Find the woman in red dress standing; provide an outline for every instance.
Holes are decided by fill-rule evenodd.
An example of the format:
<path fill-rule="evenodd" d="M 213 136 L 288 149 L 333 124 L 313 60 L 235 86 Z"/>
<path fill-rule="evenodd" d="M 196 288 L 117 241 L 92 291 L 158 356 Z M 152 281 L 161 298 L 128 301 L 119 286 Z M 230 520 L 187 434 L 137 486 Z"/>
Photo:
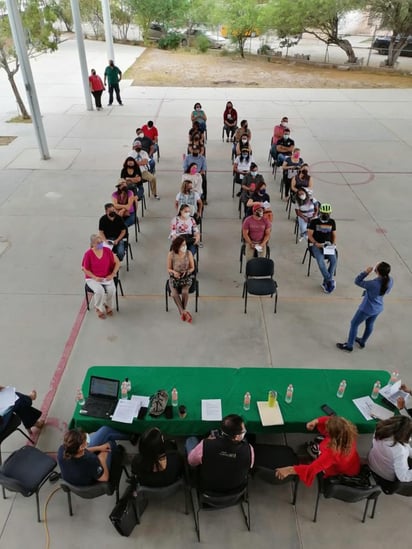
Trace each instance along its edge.
<path fill-rule="evenodd" d="M 91 69 L 91 74 L 89 77 L 89 84 L 90 90 L 95 100 L 96 109 L 101 111 L 102 107 L 101 100 L 102 94 L 105 89 L 103 82 L 100 76 L 97 75 L 95 69 Z"/>

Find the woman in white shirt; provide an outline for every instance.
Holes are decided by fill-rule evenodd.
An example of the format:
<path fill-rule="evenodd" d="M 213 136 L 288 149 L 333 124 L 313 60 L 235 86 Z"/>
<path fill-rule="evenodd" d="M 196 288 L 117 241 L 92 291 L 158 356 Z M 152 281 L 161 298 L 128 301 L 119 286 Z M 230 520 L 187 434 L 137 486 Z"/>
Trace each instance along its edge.
<path fill-rule="evenodd" d="M 389 491 L 408 496 L 412 496 L 412 470 L 410 467 L 412 455 L 412 449 L 409 443 L 410 438 L 412 435 L 412 419 L 401 415 L 397 415 L 378 423 L 375 433 L 372 448 L 369 453 L 368 458 L 369 468 L 379 477 L 385 481 L 389 481 L 392 487 L 389 486 Z"/>

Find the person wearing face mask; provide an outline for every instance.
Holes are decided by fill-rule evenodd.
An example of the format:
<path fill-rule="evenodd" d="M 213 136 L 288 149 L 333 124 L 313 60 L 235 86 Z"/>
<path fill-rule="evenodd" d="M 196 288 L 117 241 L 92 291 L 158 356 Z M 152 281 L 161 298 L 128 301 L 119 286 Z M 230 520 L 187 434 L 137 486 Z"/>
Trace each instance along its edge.
<path fill-rule="evenodd" d="M 318 214 L 318 203 L 307 191 L 304 187 L 297 189 L 296 198 L 296 202 L 297 206 L 295 210 L 297 216 L 299 231 L 299 237 L 298 239 L 300 243 L 304 238 L 307 239 L 307 226 L 311 219 L 315 218 Z"/>
<path fill-rule="evenodd" d="M 135 210 L 136 206 L 135 197 L 133 191 L 129 190 L 128 187 L 127 181 L 121 178 L 119 182 L 116 186 L 117 190 L 112 193 L 113 205 L 116 212 L 123 220 L 126 227 L 132 226 L 135 222 L 135 216 L 136 214 Z"/>
<path fill-rule="evenodd" d="M 233 164 L 233 168 L 234 182 L 237 184 L 242 185 L 244 177 L 249 174 L 253 160 L 252 156 L 247 148 L 243 148 L 241 152 L 235 159 Z"/>
<path fill-rule="evenodd" d="M 314 256 L 323 277 L 322 287 L 325 293 L 332 293 L 337 285 L 333 279 L 336 267 L 336 253 L 324 255 L 324 246 L 328 244 L 336 246 L 336 225 L 335 220 L 330 217 L 332 210 L 330 204 L 322 203 L 319 209 L 319 216 L 312 219 L 308 226 L 308 244 L 310 247 L 310 253 Z M 326 265 L 326 259 L 329 263 L 329 266 Z"/>
<path fill-rule="evenodd" d="M 226 105 L 225 110 L 223 114 L 223 120 L 224 130 L 227 136 L 226 141 L 232 140 L 235 132 L 237 128 L 237 117 L 238 119 L 237 111 L 233 107 L 232 101 L 228 101 Z"/>
<path fill-rule="evenodd" d="M 111 106 L 113 102 L 113 92 L 115 92 L 117 101 L 120 106 L 124 105 L 123 104 L 120 94 L 120 89 L 119 84 L 122 78 L 122 71 L 115 65 L 113 60 L 109 60 L 109 64 L 106 68 L 104 74 L 104 86 L 108 83 L 109 95 L 109 101 L 108 106 Z"/>
<path fill-rule="evenodd" d="M 235 154 L 237 156 L 241 154 L 242 149 L 247 149 L 250 155 L 252 154 L 252 149 L 251 144 L 249 138 L 246 134 L 242 134 L 244 135 L 241 135 L 240 139 L 236 144 L 234 148 Z"/>
<path fill-rule="evenodd" d="M 191 118 L 192 123 L 197 122 L 199 126 L 201 133 L 205 132 L 206 128 L 206 123 L 207 117 L 205 113 L 202 109 L 202 105 L 198 102 L 194 104 L 194 110 L 192 111 Z"/>
<path fill-rule="evenodd" d="M 253 204 L 257 202 L 262 203 L 270 203 L 270 197 L 267 192 L 267 187 L 265 181 L 262 180 L 257 183 L 255 189 L 252 193 L 246 204 L 245 215 L 248 216 L 253 214 L 252 210 Z M 268 219 L 271 221 L 273 219 Z M 265 213 L 266 215 L 266 208 Z"/>
<path fill-rule="evenodd" d="M 152 160 L 152 157 L 155 151 L 155 145 L 153 141 L 153 140 L 146 136 L 145 135 L 142 128 L 137 128 L 136 131 L 136 137 L 133 143 L 133 145 L 136 141 L 140 141 L 142 150 L 146 152 Z M 153 162 L 154 164 L 154 159 Z"/>
<path fill-rule="evenodd" d="M 271 141 L 270 153 L 273 159 L 274 163 L 277 163 L 277 154 L 278 156 L 277 148 L 277 144 L 280 139 L 282 139 L 284 132 L 285 128 L 288 128 L 288 117 L 284 116 L 281 120 L 280 124 L 274 126 L 274 129 Z"/>
<path fill-rule="evenodd" d="M 114 279 L 117 274 L 120 267 L 120 263 L 118 259 L 109 248 L 103 245 L 103 240 L 97 233 L 90 236 L 90 248 L 84 255 L 82 263 L 82 269 L 85 275 L 86 284 L 94 294 L 94 301 L 96 313 L 100 319 L 104 319 L 108 316 L 112 316 L 115 303 L 115 286 Z"/>
<path fill-rule="evenodd" d="M 248 121 L 246 120 L 242 120 L 240 124 L 240 126 L 236 131 L 234 137 L 234 142 L 237 143 L 240 141 L 242 136 L 245 134 L 250 142 L 252 136 L 250 128 L 248 126 Z"/>
<path fill-rule="evenodd" d="M 200 234 L 199 229 L 195 220 L 190 214 L 190 207 L 186 204 L 182 204 L 179 208 L 178 215 L 171 220 L 169 237 L 172 241 L 179 236 L 184 236 L 186 240 L 188 248 L 194 257 L 196 252 L 196 248 L 199 244 L 200 240 Z"/>
<path fill-rule="evenodd" d="M 292 156 L 286 156 L 283 162 L 282 167 L 283 172 L 284 192 L 284 196 L 286 200 L 289 198 L 289 194 L 292 180 L 298 173 L 300 169 L 303 164 L 303 160 L 300 155 L 300 149 L 295 147 L 291 155 Z"/>
<path fill-rule="evenodd" d="M 383 301 L 383 297 L 391 291 L 393 284 L 393 279 L 389 275 L 392 267 L 387 263 L 381 260 L 375 267 L 369 266 L 356 277 L 354 283 L 364 289 L 362 301 L 351 321 L 348 338 L 345 343 L 336 343 L 337 348 L 344 351 L 352 352 L 355 341 L 358 343 L 359 347 L 363 349 L 372 333 L 376 319 L 383 310 L 384 306 Z M 357 337 L 357 333 L 359 326 L 365 322 L 365 328 L 362 337 Z M 368 281 L 365 280 L 372 271 L 377 276 L 373 279 Z"/>
<path fill-rule="evenodd" d="M 148 181 L 152 194 L 156 200 L 160 200 L 160 197 L 157 193 L 157 180 L 155 175 L 151 171 L 151 161 L 155 161 L 150 158 L 147 152 L 142 149 L 142 144 L 139 140 L 135 140 L 133 144 L 133 150 L 130 154 L 136 161 L 140 168 L 143 181 Z"/>
<path fill-rule="evenodd" d="M 197 168 L 197 172 L 201 175 L 202 179 L 202 184 L 203 192 L 202 197 L 203 201 L 203 205 L 207 205 L 207 177 L 206 173 L 207 171 L 207 167 L 206 158 L 201 154 L 198 146 L 193 145 L 191 154 L 187 154 L 184 159 L 183 164 L 183 171 L 186 172 L 191 164 L 196 164 Z"/>
<path fill-rule="evenodd" d="M 192 182 L 193 190 L 199 194 L 202 199 L 203 199 L 202 177 L 200 173 L 198 173 L 197 165 L 195 162 L 191 162 L 185 171 L 182 176 L 182 183 L 187 180 Z"/>
<path fill-rule="evenodd" d="M 302 163 L 298 172 L 293 178 L 291 182 L 291 190 L 296 193 L 298 189 L 303 188 L 311 190 L 313 189 L 313 179 L 309 172 L 309 167 L 307 163 Z"/>
<path fill-rule="evenodd" d="M 290 132 L 289 128 L 284 128 L 284 132 L 282 138 L 279 139 L 276 144 L 277 158 L 277 167 L 281 167 L 286 157 L 291 155 L 293 151 L 295 146 L 295 142 L 290 136 Z"/>
<path fill-rule="evenodd" d="M 240 199 L 243 204 L 246 204 L 247 200 L 251 197 L 256 188 L 256 185 L 264 180 L 262 175 L 259 173 L 257 164 L 255 162 L 251 162 L 250 166 L 250 170 L 244 177 L 241 184 L 241 191 L 236 195 L 241 197 Z"/>
<path fill-rule="evenodd" d="M 177 236 L 173 241 L 167 259 L 167 265 L 168 273 L 170 277 L 169 282 L 170 291 L 177 307 L 182 321 L 192 323 L 192 318 L 190 312 L 186 310 L 189 297 L 189 290 L 192 284 L 193 280 L 192 276 L 195 270 L 193 254 L 188 249 L 185 236 Z"/>
<path fill-rule="evenodd" d="M 252 214 L 243 221 L 242 228 L 242 235 L 246 245 L 245 253 L 246 261 L 255 257 L 266 257 L 266 245 L 270 238 L 272 223 L 264 217 L 264 207 L 262 203 L 257 202 L 252 205 Z"/>
<path fill-rule="evenodd" d="M 127 230 L 122 218 L 117 214 L 112 203 L 107 203 L 105 206 L 105 215 L 102 216 L 99 221 L 99 234 L 105 243 L 112 247 L 113 254 L 116 254 L 120 261 L 124 259 L 125 251 L 124 238 L 127 234 Z"/>
<path fill-rule="evenodd" d="M 176 210 L 178 210 L 182 204 L 187 204 L 190 208 L 190 213 L 195 219 L 198 224 L 201 218 L 202 214 L 202 202 L 200 196 L 197 192 L 193 191 L 193 186 L 191 180 L 186 180 L 182 182 L 181 191 L 177 193 L 175 202 Z"/>
<path fill-rule="evenodd" d="M 206 149 L 204 145 L 204 141 L 200 132 L 193 132 L 189 140 L 187 150 L 187 154 L 191 154 L 193 153 L 193 149 L 198 149 L 199 155 L 205 156 L 206 154 Z"/>
<path fill-rule="evenodd" d="M 199 486 L 202 491 L 208 491 L 222 494 L 234 492 L 241 489 L 246 485 L 249 472 L 254 464 L 254 448 L 245 440 L 246 430 L 243 418 L 235 414 L 231 414 L 224 417 L 219 431 L 211 433 L 208 438 L 199 441 L 197 437 L 189 437 L 186 441 L 186 449 L 188 456 L 188 462 L 191 467 L 199 467 Z"/>
<path fill-rule="evenodd" d="M 105 89 L 105 87 L 100 76 L 96 74 L 95 69 L 91 69 L 91 74 L 89 77 L 89 85 L 90 91 L 93 96 L 95 101 L 95 105 L 97 110 L 102 110 L 102 105 L 101 100 L 102 94 Z"/>
<path fill-rule="evenodd" d="M 140 201 L 144 195 L 144 190 L 142 176 L 141 172 L 140 167 L 137 162 L 133 156 L 128 156 L 125 160 L 120 174 L 120 178 L 125 180 L 128 186 L 128 190 L 131 190 Z"/>

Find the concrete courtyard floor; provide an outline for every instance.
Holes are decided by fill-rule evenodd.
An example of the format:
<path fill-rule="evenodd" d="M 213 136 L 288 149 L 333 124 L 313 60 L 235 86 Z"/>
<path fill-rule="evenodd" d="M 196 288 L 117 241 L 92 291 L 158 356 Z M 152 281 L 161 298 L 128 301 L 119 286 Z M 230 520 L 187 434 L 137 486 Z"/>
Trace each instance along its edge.
<path fill-rule="evenodd" d="M 39 57 L 32 65 L 52 159 L 41 161 L 32 126 L 6 123 L 16 112 L 5 75 L 0 74 L 0 134 L 18 137 L 11 144 L 0 148 L 0 325 L 2 358 L 1 383 L 13 385 L 23 391 L 38 390 L 38 402 L 48 419 L 36 445 L 44 451 L 55 452 L 73 412 L 75 391 L 91 365 L 186 365 L 377 369 L 398 369 L 404 381 L 412 383 L 411 353 L 412 289 L 411 212 L 412 90 L 365 90 L 133 88 L 126 80 L 121 85 L 124 107 L 104 108 L 103 112 L 86 111 L 74 41 L 67 41 L 52 55 Z M 412 500 L 398 496 L 380 496 L 375 521 L 360 522 L 362 504 L 348 505 L 334 500 L 322 501 L 317 525 L 311 522 L 316 489 L 300 486 L 296 509 L 290 505 L 290 487 L 272 487 L 255 480 L 251 482 L 252 531 L 247 533 L 238 508 L 202 515 L 202 547 L 265 548 L 271 545 L 290 548 L 348 547 L 369 549 L 404 543 Z M 160 203 L 148 198 L 138 243 L 132 242 L 134 258 L 128 271 L 121 269 L 125 297 L 120 299 L 120 313 L 103 322 L 85 310 L 80 261 L 106 201 L 110 199 L 137 126 L 152 118 L 160 130 L 161 159 L 157 169 Z M 230 145 L 221 141 L 222 111 L 229 98 L 252 129 L 254 157 L 265 176 L 275 215 L 270 245 L 279 287 L 278 312 L 275 316 L 270 298 L 251 299 L 245 316 L 241 297 L 243 277 L 238 271 L 240 226 L 236 201 L 231 198 Z M 209 194 L 204 223 L 204 247 L 200 252 L 200 304 L 192 326 L 180 321 L 173 304 L 167 314 L 163 308 L 169 223 L 174 213 L 174 197 L 178 191 L 190 113 L 194 102 L 200 100 L 208 116 L 207 154 Z M 289 117 L 293 137 L 313 171 L 316 198 L 331 203 L 337 224 L 339 259 L 336 290 L 331 296 L 322 293 L 316 264 L 309 278 L 301 262 L 305 246 L 294 242 L 293 221 L 288 219 L 279 195 L 279 175 L 275 183 L 266 159 L 273 125 L 286 113 Z M 69 518 L 65 494 L 60 491 L 53 496 L 47 509 L 52 548 L 85 549 L 96 547 L 178 548 L 198 546 L 191 516 L 183 515 L 183 495 L 149 506 L 140 525 L 129 538 L 120 539 L 107 518 L 115 500 L 107 497 L 89 501 L 74 497 L 74 516 Z M 335 348 L 335 342 L 345 340 L 349 322 L 362 293 L 352 282 L 358 271 L 381 260 L 391 263 L 395 285 L 367 349 L 344 355 Z M 0 549 L 16 549 L 24 545 L 36 549 L 46 546 L 43 526 L 35 522 L 35 500 L 9 494 L 7 500 L 0 500 Z M 104 43 L 86 42 L 88 65 L 102 75 L 106 62 Z M 124 71 L 142 51 L 138 47 L 116 46 L 116 62 Z M 2 445 L 3 458 L 25 442 L 17 432 Z M 41 505 L 55 486 L 48 484 L 41 491 Z M 361 453 L 365 455 L 372 439 L 362 436 Z M 289 444 L 298 444 L 298 437 L 288 437 Z"/>

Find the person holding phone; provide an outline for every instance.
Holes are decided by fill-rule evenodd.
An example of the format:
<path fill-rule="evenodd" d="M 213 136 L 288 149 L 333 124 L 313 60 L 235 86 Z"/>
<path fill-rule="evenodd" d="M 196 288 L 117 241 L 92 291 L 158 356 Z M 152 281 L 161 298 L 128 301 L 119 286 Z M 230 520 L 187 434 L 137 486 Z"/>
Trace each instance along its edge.
<path fill-rule="evenodd" d="M 275 470 L 275 476 L 282 481 L 290 475 L 297 475 L 307 486 L 311 486 L 318 473 L 323 472 L 325 477 L 329 477 L 341 474 L 352 476 L 358 474 L 360 470 L 360 460 L 356 445 L 357 438 L 358 434 L 356 426 L 345 418 L 337 416 L 325 416 L 314 419 L 307 423 L 306 427 L 310 431 L 317 429 L 319 433 L 325 437 L 319 444 L 319 455 L 312 463 L 282 467 Z"/>

